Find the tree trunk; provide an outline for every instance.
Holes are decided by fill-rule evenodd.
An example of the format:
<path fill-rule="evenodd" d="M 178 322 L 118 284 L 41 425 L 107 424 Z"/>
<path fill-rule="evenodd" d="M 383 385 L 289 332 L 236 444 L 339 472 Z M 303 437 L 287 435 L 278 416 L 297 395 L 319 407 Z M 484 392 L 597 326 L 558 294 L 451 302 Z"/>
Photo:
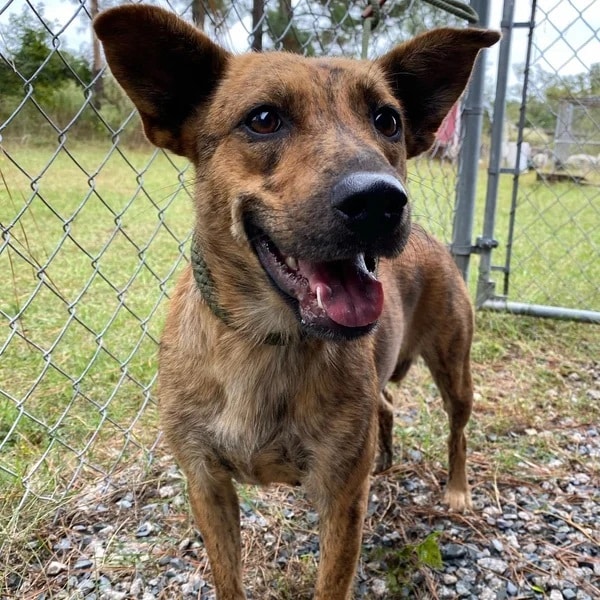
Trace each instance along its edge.
<path fill-rule="evenodd" d="M 204 4 L 203 0 L 192 0 L 192 18 L 193 22 L 200 30 L 204 31 L 206 14 L 206 8 Z"/>
<path fill-rule="evenodd" d="M 296 28 L 292 25 L 294 14 L 291 0 L 279 0 L 279 10 L 284 28 L 285 33 L 281 41 L 283 50 L 295 53 L 302 53 L 302 48 L 297 36 Z"/>
<path fill-rule="evenodd" d="M 92 76 L 94 81 L 93 86 L 93 97 L 95 107 L 99 110 L 101 107 L 104 97 L 104 90 L 103 79 L 100 73 L 104 65 L 103 64 L 99 40 L 95 34 L 93 28 L 91 28 L 92 34 L 92 48 L 93 52 L 92 71 Z M 99 4 L 98 0 L 90 0 L 90 13 L 92 20 L 99 14 Z"/>
<path fill-rule="evenodd" d="M 252 17 L 252 50 L 257 51 L 262 51 L 263 47 L 263 28 L 262 21 L 264 13 L 264 0 L 253 0 Z"/>

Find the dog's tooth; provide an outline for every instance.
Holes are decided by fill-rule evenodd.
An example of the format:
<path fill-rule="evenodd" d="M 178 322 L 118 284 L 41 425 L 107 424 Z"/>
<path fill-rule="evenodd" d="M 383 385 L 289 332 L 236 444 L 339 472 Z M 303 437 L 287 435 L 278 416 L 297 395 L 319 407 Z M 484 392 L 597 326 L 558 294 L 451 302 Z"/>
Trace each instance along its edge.
<path fill-rule="evenodd" d="M 297 261 L 294 257 L 290 256 L 288 256 L 285 260 L 286 265 L 292 270 L 296 271 L 298 269 L 298 265 Z"/>
<path fill-rule="evenodd" d="M 322 300 L 322 287 L 321 285 L 317 285 L 316 290 L 317 304 L 320 309 L 324 310 L 324 306 Z"/>

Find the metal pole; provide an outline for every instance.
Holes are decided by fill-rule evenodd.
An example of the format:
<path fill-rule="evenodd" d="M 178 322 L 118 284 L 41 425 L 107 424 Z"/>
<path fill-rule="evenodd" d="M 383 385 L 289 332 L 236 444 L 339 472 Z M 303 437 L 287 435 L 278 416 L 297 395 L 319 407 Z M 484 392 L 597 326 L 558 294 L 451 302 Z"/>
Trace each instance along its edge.
<path fill-rule="evenodd" d="M 508 240 L 507 242 L 504 275 L 503 295 L 508 297 L 509 289 L 509 277 L 511 266 L 512 255 L 519 185 L 519 179 L 521 172 L 521 153 L 523 141 L 523 136 L 526 120 L 526 113 L 528 93 L 528 88 L 535 23 L 537 0 L 532 0 L 531 5 L 531 11 L 528 29 L 528 41 L 525 66 L 520 110 L 518 128 L 516 163 L 513 178 L 511 204 L 509 220 Z"/>
<path fill-rule="evenodd" d="M 482 51 L 476 61 L 469 87 L 464 100 L 462 115 L 462 142 L 458 167 L 458 179 L 456 189 L 455 211 L 451 249 L 454 259 L 464 279 L 468 281 L 470 255 L 472 251 L 472 237 L 480 154 L 480 149 L 483 115 L 483 96 L 485 73 L 485 51 Z M 479 16 L 478 27 L 487 27 L 489 23 L 489 0 L 471 0 L 470 4 Z"/>
<path fill-rule="evenodd" d="M 486 300 L 480 307 L 482 309 L 537 317 L 567 320 L 572 320 L 600 324 L 600 312 L 588 310 L 572 309 L 567 308 L 524 303 L 509 301 L 499 298 Z"/>
<path fill-rule="evenodd" d="M 514 0 L 505 0 L 501 27 L 503 36 L 500 44 L 497 83 L 492 126 L 492 134 L 488 172 L 487 189 L 483 228 L 476 302 L 476 306 L 481 306 L 485 300 L 494 296 L 494 282 L 490 280 L 491 264 L 491 255 L 494 245 L 493 240 L 499 180 L 501 172 L 501 160 L 507 84 L 510 65 L 510 55 L 511 41 L 514 17 Z"/>

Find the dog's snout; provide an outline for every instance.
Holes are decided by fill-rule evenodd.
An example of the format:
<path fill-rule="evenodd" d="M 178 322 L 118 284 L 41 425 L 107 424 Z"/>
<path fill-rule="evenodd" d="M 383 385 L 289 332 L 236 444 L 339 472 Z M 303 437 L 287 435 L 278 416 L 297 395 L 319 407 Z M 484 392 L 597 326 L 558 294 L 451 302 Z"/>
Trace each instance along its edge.
<path fill-rule="evenodd" d="M 353 173 L 342 178 L 334 187 L 332 199 L 332 205 L 337 214 L 349 229 L 360 235 L 384 234 L 393 231 L 400 222 L 404 208 L 407 203 L 407 195 L 401 182 L 392 176 L 380 173 Z"/>

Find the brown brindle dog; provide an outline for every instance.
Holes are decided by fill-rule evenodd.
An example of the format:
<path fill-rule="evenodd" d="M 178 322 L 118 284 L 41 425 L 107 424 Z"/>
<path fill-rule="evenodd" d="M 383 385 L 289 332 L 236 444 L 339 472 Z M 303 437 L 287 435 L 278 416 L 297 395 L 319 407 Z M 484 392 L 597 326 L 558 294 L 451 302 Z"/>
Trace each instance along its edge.
<path fill-rule="evenodd" d="M 423 356 L 439 388 L 450 420 L 448 502 L 452 510 L 463 510 L 471 504 L 465 470 L 465 428 L 471 412 L 472 390 L 469 361 L 473 314 L 465 287 L 446 249 L 411 222 L 405 187 L 407 159 L 428 149 L 442 120 L 465 87 L 478 51 L 498 41 L 498 33 L 473 29 L 438 29 L 404 43 L 374 62 L 273 53 L 233 56 L 173 14 L 149 6 L 124 6 L 100 14 L 94 25 L 113 73 L 138 108 L 148 138 L 158 146 L 188 157 L 196 168 L 195 223 L 192 262 L 176 286 L 160 348 L 159 393 L 163 429 L 174 454 L 187 476 L 192 508 L 207 549 L 219 600 L 243 600 L 238 500 L 232 480 L 262 484 L 277 482 L 305 485 L 320 514 L 321 557 L 315 595 L 316 600 L 345 600 L 350 597 L 379 430 L 379 471 L 391 466 L 392 413 L 385 385 L 402 380 L 414 358 Z"/>

